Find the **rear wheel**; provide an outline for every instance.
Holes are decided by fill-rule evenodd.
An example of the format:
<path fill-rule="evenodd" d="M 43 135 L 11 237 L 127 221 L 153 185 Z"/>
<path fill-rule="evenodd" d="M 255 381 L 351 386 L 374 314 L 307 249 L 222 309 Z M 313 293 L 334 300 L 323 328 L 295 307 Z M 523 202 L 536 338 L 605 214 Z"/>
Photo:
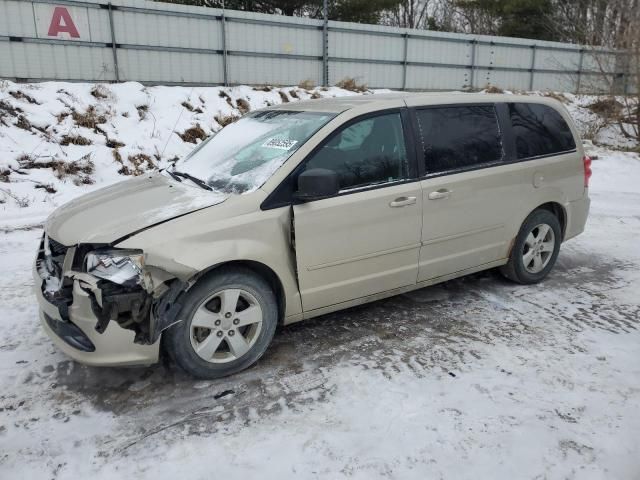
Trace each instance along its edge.
<path fill-rule="evenodd" d="M 500 269 L 501 273 L 511 280 L 523 284 L 531 284 L 539 282 L 546 277 L 554 265 L 558 255 L 561 241 L 561 226 L 556 216 L 547 210 L 540 209 L 533 212 L 527 218 L 520 229 L 507 264 Z"/>
<path fill-rule="evenodd" d="M 277 304 L 274 293 L 265 281 L 250 270 L 242 268 L 219 270 L 199 281 L 187 294 L 179 317 L 182 321 L 171 327 L 165 334 L 164 345 L 170 355 L 182 369 L 199 378 L 214 379 L 235 373 L 251 366 L 264 354 L 273 337 L 276 328 L 278 315 Z"/>

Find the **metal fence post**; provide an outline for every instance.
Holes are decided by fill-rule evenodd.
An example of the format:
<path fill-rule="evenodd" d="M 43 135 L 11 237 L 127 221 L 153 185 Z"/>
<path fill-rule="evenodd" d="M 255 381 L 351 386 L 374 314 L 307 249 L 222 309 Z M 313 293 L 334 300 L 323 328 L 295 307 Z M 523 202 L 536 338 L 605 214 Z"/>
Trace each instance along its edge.
<path fill-rule="evenodd" d="M 470 41 L 471 47 L 471 59 L 470 70 L 471 68 L 470 75 L 470 89 L 474 88 L 475 63 L 476 51 L 476 41 L 475 39 Z"/>
<path fill-rule="evenodd" d="M 407 67 L 408 49 L 409 33 L 405 32 L 403 36 L 404 36 L 404 43 L 403 66 L 402 87 L 402 91 L 406 89 L 407 73 Z"/>
<path fill-rule="evenodd" d="M 228 61 L 227 46 L 226 23 L 225 12 L 223 8 L 221 18 L 222 47 L 223 53 L 223 82 L 224 86 L 228 86 Z"/>
<path fill-rule="evenodd" d="M 323 34 L 322 38 L 323 48 L 323 79 L 322 77 L 323 86 L 328 86 L 329 82 L 329 64 L 328 37 L 328 0 L 323 0 Z"/>
<path fill-rule="evenodd" d="M 112 48 L 114 67 L 115 78 L 116 82 L 120 81 L 118 60 L 117 53 L 117 47 L 115 34 L 113 14 L 112 5 L 110 1 L 108 4 L 108 9 L 110 28 Z"/>
<path fill-rule="evenodd" d="M 536 46 L 535 44 L 531 46 L 532 52 L 531 59 L 530 76 L 529 87 L 529 91 L 533 91 L 534 79 L 535 70 L 536 54 Z"/>
<path fill-rule="evenodd" d="M 576 94 L 580 94 L 581 80 L 582 71 L 583 63 L 584 49 L 580 49 L 580 51 L 577 75 L 576 88 Z"/>

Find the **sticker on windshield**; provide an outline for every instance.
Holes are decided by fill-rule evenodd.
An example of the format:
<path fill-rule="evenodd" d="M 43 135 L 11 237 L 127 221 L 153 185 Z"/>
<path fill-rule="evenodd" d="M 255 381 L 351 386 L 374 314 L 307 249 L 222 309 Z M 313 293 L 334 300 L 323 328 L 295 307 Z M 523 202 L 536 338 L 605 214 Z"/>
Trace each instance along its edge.
<path fill-rule="evenodd" d="M 292 148 L 298 141 L 289 139 L 277 138 L 271 138 L 261 145 L 263 147 L 268 148 L 272 148 L 284 150 L 288 150 Z"/>

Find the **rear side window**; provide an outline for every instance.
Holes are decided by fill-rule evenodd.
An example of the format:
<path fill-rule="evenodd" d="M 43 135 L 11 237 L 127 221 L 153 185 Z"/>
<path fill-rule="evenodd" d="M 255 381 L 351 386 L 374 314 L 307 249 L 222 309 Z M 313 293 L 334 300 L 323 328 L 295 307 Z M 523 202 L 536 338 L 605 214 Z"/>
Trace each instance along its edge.
<path fill-rule="evenodd" d="M 554 109 L 546 105 L 527 103 L 513 103 L 508 105 L 515 141 L 517 158 L 522 159 L 574 150 L 576 146 L 571 130 L 560 114 Z"/>
<path fill-rule="evenodd" d="M 462 106 L 440 107 L 423 109 L 416 112 L 422 146 L 423 158 L 426 173 L 431 174 L 470 168 L 486 164 L 500 162 L 504 157 L 501 135 L 495 109 L 492 105 L 474 105 L 470 106 Z"/>

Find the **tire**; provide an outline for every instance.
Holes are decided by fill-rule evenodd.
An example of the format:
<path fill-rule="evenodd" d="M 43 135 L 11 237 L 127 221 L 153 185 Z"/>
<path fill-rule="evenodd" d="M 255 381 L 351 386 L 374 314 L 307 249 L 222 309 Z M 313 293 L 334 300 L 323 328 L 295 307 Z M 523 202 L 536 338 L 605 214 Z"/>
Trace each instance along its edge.
<path fill-rule="evenodd" d="M 516 238 L 508 263 L 500 268 L 501 273 L 510 280 L 522 284 L 533 284 L 542 281 L 552 269 L 558 256 L 562 237 L 561 226 L 556 216 L 548 210 L 539 209 L 532 212 L 525 220 Z"/>
<path fill-rule="evenodd" d="M 180 322 L 168 329 L 163 336 L 163 346 L 174 362 L 192 376 L 203 379 L 216 379 L 236 373 L 251 366 L 265 353 L 275 333 L 278 317 L 278 307 L 274 293 L 265 280 L 246 268 L 222 268 L 201 279 L 187 292 L 178 318 Z"/>

